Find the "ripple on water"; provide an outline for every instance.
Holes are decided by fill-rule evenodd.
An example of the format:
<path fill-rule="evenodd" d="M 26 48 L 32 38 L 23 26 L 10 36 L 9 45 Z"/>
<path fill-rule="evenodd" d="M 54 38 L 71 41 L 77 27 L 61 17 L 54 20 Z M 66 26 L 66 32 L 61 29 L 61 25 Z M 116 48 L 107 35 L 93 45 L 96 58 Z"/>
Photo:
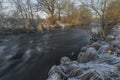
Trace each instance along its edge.
<path fill-rule="evenodd" d="M 8 46 L 0 46 L 0 56 L 4 51 L 4 49 Z"/>

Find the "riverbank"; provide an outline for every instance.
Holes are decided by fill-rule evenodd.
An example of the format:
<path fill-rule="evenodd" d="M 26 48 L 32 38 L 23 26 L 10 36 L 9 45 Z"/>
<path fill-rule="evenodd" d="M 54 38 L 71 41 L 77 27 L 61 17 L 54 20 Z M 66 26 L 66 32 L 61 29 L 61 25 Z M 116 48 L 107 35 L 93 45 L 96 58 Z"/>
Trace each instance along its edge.
<path fill-rule="evenodd" d="M 116 34 L 106 36 L 106 41 L 102 41 L 98 40 L 98 41 L 84 47 L 82 47 L 80 52 L 77 58 L 77 60 L 71 60 L 70 58 L 66 57 L 61 58 L 60 63 L 59 65 L 55 65 L 50 69 L 49 74 L 48 72 L 49 78 L 46 80 L 119 80 L 120 78 L 120 46 L 120 33 L 116 33 Z"/>

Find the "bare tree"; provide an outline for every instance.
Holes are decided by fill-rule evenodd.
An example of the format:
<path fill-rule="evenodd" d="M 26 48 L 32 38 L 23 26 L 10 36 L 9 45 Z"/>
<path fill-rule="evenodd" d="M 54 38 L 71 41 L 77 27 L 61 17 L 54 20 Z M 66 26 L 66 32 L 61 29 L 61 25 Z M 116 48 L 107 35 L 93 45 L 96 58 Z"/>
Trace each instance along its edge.
<path fill-rule="evenodd" d="M 61 3 L 62 7 L 61 13 L 63 17 L 65 20 L 64 21 L 68 23 L 71 23 L 72 21 L 73 19 L 74 21 L 73 17 L 74 19 L 76 15 L 77 17 L 78 12 L 77 8 L 74 3 L 75 2 L 73 2 L 70 0 L 65 0 Z"/>
<path fill-rule="evenodd" d="M 23 19 L 23 23 L 25 24 L 25 29 L 26 27 L 27 31 L 29 31 L 33 25 L 31 24 L 33 24 L 31 20 L 35 19 L 34 18 L 34 14 L 35 12 L 34 7 L 35 5 L 32 0 L 9 0 L 9 1 L 13 6 L 14 4 L 15 9 L 15 11 L 14 9 L 17 19 Z"/>
<path fill-rule="evenodd" d="M 107 6 L 107 4 L 109 0 L 86 0 L 88 1 L 84 0 L 80 0 L 82 4 L 90 8 L 95 12 L 97 13 L 100 18 L 100 22 L 102 23 L 103 32 L 101 33 L 105 34 L 106 23 L 105 14 Z"/>
<path fill-rule="evenodd" d="M 0 0 L 0 28 L 2 28 L 4 26 L 5 22 L 5 9 L 4 4 L 4 0 Z"/>
<path fill-rule="evenodd" d="M 66 1 L 65 3 L 66 0 L 57 0 L 56 5 L 56 10 L 57 8 L 56 12 L 56 16 L 58 21 L 60 21 L 63 13 L 64 7 L 65 9 L 64 5 L 66 5 Z"/>
<path fill-rule="evenodd" d="M 49 15 L 51 23 L 51 24 L 55 24 L 55 12 L 56 4 L 56 0 L 37 0 L 39 8 L 38 6 L 38 8 L 44 12 L 45 12 Z"/>
<path fill-rule="evenodd" d="M 18 17 L 25 18 L 29 18 L 33 19 L 33 8 L 31 7 L 34 7 L 32 1 L 33 0 L 10 0 L 10 1 L 16 8 L 16 12 L 17 10 Z"/>
<path fill-rule="evenodd" d="M 91 23 L 92 19 L 92 14 L 91 10 L 87 7 L 83 5 L 82 4 L 79 8 L 79 17 L 78 15 L 80 23 L 81 24 L 87 24 Z"/>
<path fill-rule="evenodd" d="M 4 1 L 0 0 L 0 19 L 1 19 L 3 14 L 2 9 L 3 11 L 3 4 L 2 6 L 3 2 Z"/>
<path fill-rule="evenodd" d="M 106 11 L 106 16 L 105 14 L 107 22 L 107 23 L 111 24 L 120 23 L 120 8 L 119 10 L 120 6 L 120 0 L 111 0 L 108 5 Z"/>

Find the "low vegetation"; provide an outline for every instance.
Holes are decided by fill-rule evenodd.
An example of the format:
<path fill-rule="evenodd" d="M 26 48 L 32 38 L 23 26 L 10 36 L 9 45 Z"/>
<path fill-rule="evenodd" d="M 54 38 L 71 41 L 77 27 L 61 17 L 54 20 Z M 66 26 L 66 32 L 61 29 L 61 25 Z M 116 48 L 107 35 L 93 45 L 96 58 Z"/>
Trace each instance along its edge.
<path fill-rule="evenodd" d="M 72 26 L 84 25 L 89 24 L 93 22 L 99 23 L 103 24 L 100 26 L 104 29 L 103 30 L 102 34 L 105 34 L 107 29 L 109 28 L 108 25 L 120 23 L 120 8 L 119 10 L 120 5 L 120 1 L 118 0 L 75 0 L 77 1 L 69 0 L 30 0 L 10 0 L 4 1 L 6 0 L 0 0 L 0 25 L 1 31 L 4 29 L 10 29 L 14 30 L 22 28 L 27 29 L 24 31 L 28 32 L 32 30 L 33 29 L 39 32 L 40 32 L 45 29 L 48 30 L 49 30 L 52 28 L 58 27 L 63 29 L 64 25 L 67 28 L 74 27 Z M 57 24 L 58 21 L 61 24 Z M 44 20 L 43 18 L 44 16 Z M 41 25 L 43 26 L 40 26 Z"/>

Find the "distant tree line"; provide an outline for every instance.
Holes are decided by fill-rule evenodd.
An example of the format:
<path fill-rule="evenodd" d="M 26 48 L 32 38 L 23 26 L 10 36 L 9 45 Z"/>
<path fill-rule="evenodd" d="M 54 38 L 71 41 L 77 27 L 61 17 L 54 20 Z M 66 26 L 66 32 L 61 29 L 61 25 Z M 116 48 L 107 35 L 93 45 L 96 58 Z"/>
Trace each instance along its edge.
<path fill-rule="evenodd" d="M 14 31 L 15 28 L 23 25 L 24 28 L 26 32 L 32 31 L 30 30 L 33 29 L 39 29 L 36 31 L 41 31 L 45 28 L 48 28 L 45 30 L 49 30 L 54 27 L 58 26 L 62 27 L 56 22 L 58 22 L 62 24 L 68 28 L 72 26 L 76 26 L 80 25 L 89 24 L 93 22 L 100 22 L 102 25 L 103 31 L 102 33 L 104 34 L 108 24 L 113 24 L 120 23 L 120 4 L 120 0 L 0 0 L 0 27 L 6 26 L 7 27 L 11 27 Z M 47 17 L 44 19 L 43 20 L 40 16 L 43 12 L 47 14 Z M 77 4 L 75 3 L 79 3 L 79 5 Z"/>
<path fill-rule="evenodd" d="M 79 0 L 82 4 L 89 8 L 95 13 L 97 20 L 98 21 L 103 25 L 101 27 L 103 28 L 102 31 L 103 29 L 102 34 L 106 34 L 106 30 L 109 28 L 109 24 L 115 24 L 120 23 L 120 13 L 119 15 L 120 9 L 119 10 L 120 6 L 120 0 Z"/>

